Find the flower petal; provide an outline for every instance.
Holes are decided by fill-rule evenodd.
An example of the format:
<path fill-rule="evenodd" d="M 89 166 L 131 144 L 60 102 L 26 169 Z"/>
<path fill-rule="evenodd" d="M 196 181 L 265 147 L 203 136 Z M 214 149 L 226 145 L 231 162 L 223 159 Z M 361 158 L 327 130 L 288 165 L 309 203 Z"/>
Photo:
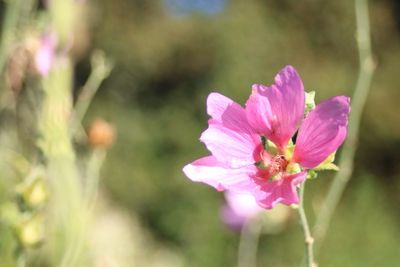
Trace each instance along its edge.
<path fill-rule="evenodd" d="M 227 203 L 235 213 L 242 217 L 249 218 L 250 218 L 254 217 L 263 210 L 258 204 L 255 199 L 253 195 L 249 193 L 245 194 L 241 193 L 241 194 L 230 191 L 225 191 L 225 198 Z"/>
<path fill-rule="evenodd" d="M 244 108 L 237 103 L 230 99 L 218 93 L 210 93 L 207 99 L 207 112 L 211 117 L 213 122 L 217 122 L 229 129 L 233 130 L 237 132 L 242 132 L 249 135 L 257 136 L 257 140 L 260 140 L 256 133 L 250 125 L 247 120 L 246 114 Z"/>
<path fill-rule="evenodd" d="M 242 132 L 226 127 L 225 126 L 212 119 L 209 122 L 209 128 L 201 134 L 200 140 L 205 144 L 207 148 L 218 160 L 218 161 L 226 164 L 233 168 L 254 164 L 258 155 L 253 155 L 260 149 L 256 149 L 261 145 L 261 139 L 246 132 Z"/>
<path fill-rule="evenodd" d="M 221 209 L 220 212 L 220 216 L 223 223 L 224 223 L 233 230 L 236 231 L 240 231 L 241 229 L 248 219 L 248 218 L 238 215 L 229 205 L 225 204 Z"/>
<path fill-rule="evenodd" d="M 243 109 L 240 105 L 229 98 L 225 96 L 218 93 L 213 92 L 208 95 L 207 100 L 207 113 L 215 120 L 221 122 L 224 115 L 228 115 L 231 119 L 235 119 L 234 115 L 235 116 L 243 117 L 244 116 Z M 228 109 L 228 113 L 226 112 Z"/>
<path fill-rule="evenodd" d="M 282 149 L 284 148 L 289 140 L 294 134 L 302 120 L 304 112 L 305 96 L 303 84 L 296 70 L 291 66 L 287 66 L 279 72 L 275 78 L 275 84 L 269 87 L 257 84 L 253 85 L 253 92 L 246 105 L 246 112 L 247 118 L 251 126 L 260 134 L 264 135 Z"/>
<path fill-rule="evenodd" d="M 253 91 L 246 103 L 246 113 L 247 119 L 249 123 L 258 134 L 263 135 L 271 136 L 272 126 L 269 119 L 273 117 L 271 106 L 267 98 L 259 94 L 257 89 L 259 85 L 253 85 Z"/>
<path fill-rule="evenodd" d="M 274 181 L 269 181 L 260 186 L 254 193 L 256 199 L 259 205 L 266 209 L 272 209 L 276 204 L 281 203 L 287 205 L 298 204 L 299 200 L 296 188 L 300 183 L 304 181 L 307 173 L 305 172 L 301 172 L 296 174 L 288 174 L 278 180 Z"/>
<path fill-rule="evenodd" d="M 250 177 L 256 172 L 256 168 L 253 164 L 242 168 L 233 169 L 221 163 L 213 156 L 208 156 L 199 159 L 190 164 L 186 165 L 183 169 L 183 171 L 190 180 L 197 182 L 202 182 L 214 187 L 215 188 L 220 191 L 227 190 L 231 190 L 235 192 L 250 192 L 256 185 Z"/>
<path fill-rule="evenodd" d="M 320 103 L 315 109 L 310 112 L 300 129 L 297 138 L 293 159 L 303 167 L 309 169 L 316 167 L 321 163 L 339 147 L 343 142 L 347 134 L 348 115 L 350 111 L 349 98 L 345 96 L 337 96 Z"/>

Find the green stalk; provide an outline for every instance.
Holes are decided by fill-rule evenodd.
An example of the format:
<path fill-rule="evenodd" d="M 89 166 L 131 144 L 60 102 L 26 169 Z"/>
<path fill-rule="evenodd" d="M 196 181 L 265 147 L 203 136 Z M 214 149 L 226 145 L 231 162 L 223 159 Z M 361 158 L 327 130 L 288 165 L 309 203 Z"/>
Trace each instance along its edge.
<path fill-rule="evenodd" d="M 299 215 L 302 228 L 303 228 L 305 247 L 305 256 L 306 264 L 304 264 L 308 267 L 316 267 L 317 265 L 314 259 L 314 252 L 313 250 L 314 238 L 312 237 L 309 225 L 304 208 L 304 193 L 306 180 L 301 184 L 300 188 L 299 193 L 300 200 L 298 210 Z"/>
<path fill-rule="evenodd" d="M 355 0 L 355 6 L 357 33 L 357 40 L 359 56 L 359 65 L 360 65 L 357 83 L 352 99 L 351 110 L 349 121 L 349 127 L 347 139 L 343 147 L 339 164 L 340 169 L 335 176 L 327 195 L 322 205 L 321 211 L 317 216 L 316 223 L 314 229 L 314 234 L 318 242 L 318 247 L 321 246 L 324 240 L 332 218 L 345 189 L 352 175 L 354 158 L 357 147 L 357 141 L 359 132 L 361 117 L 369 92 L 372 79 L 375 68 L 375 64 L 372 57 L 368 8 L 368 0 Z"/>
<path fill-rule="evenodd" d="M 70 132 L 70 116 L 72 109 L 71 89 L 72 87 L 72 65 L 69 59 L 64 57 L 59 57 L 56 61 L 53 68 L 48 77 L 43 78 L 44 99 L 43 104 L 42 115 L 39 128 L 42 137 L 39 143 L 47 162 L 47 172 L 51 188 L 51 217 L 52 223 L 56 228 L 54 231 L 59 233 L 51 243 L 57 247 L 56 252 L 61 259 L 59 266 L 78 266 L 79 257 L 74 256 L 80 254 L 81 246 L 76 246 L 84 236 L 87 220 L 87 216 L 84 209 L 82 194 L 80 177 L 77 170 Z"/>

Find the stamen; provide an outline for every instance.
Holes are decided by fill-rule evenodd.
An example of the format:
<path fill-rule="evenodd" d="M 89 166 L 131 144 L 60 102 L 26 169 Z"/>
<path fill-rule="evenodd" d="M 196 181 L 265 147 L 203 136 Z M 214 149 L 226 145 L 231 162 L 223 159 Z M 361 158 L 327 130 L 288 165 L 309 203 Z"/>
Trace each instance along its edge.
<path fill-rule="evenodd" d="M 260 171 L 259 175 L 260 174 L 263 178 L 268 179 L 278 179 L 283 176 L 281 174 L 285 171 L 288 164 L 288 162 L 285 157 L 284 155 L 279 154 L 267 160 L 255 163 L 257 167 Z"/>

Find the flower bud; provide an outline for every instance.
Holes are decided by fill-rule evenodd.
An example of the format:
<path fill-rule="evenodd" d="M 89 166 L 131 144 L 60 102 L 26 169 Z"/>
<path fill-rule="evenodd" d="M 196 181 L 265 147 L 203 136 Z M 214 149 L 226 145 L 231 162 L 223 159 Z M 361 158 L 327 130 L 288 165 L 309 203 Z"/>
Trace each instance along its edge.
<path fill-rule="evenodd" d="M 88 133 L 89 143 L 93 146 L 99 148 L 109 148 L 114 142 L 115 136 L 115 132 L 114 127 L 104 120 L 100 118 L 96 118 L 91 124 L 89 128 Z"/>
<path fill-rule="evenodd" d="M 30 208 L 36 208 L 41 206 L 47 201 L 48 197 L 48 189 L 46 184 L 41 174 L 36 170 L 27 177 L 25 181 L 17 186 L 16 191 L 19 196 L 22 200 L 24 205 Z"/>
<path fill-rule="evenodd" d="M 38 215 L 33 215 L 35 216 L 25 218 L 17 225 L 15 229 L 18 240 L 23 247 L 34 247 L 39 245 L 43 241 L 44 237 L 44 220 L 42 216 Z"/>

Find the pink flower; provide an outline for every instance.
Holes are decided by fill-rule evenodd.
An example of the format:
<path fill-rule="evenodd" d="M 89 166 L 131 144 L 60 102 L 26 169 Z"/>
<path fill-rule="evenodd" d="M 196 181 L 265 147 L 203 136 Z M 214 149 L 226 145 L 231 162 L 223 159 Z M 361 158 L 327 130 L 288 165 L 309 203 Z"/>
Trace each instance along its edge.
<path fill-rule="evenodd" d="M 56 39 L 55 35 L 50 33 L 45 33 L 47 34 L 44 34 L 40 41 L 40 44 L 37 52 L 35 58 L 35 66 L 38 71 L 42 76 L 46 76 L 49 72 L 52 66 L 54 59 L 55 51 L 57 42 Z"/>
<path fill-rule="evenodd" d="M 225 194 L 226 204 L 222 208 L 221 213 L 221 217 L 222 221 L 232 228 L 236 230 L 241 229 L 244 224 L 249 220 L 256 217 L 260 213 L 264 210 L 257 204 L 257 203 L 252 195 L 248 194 L 237 194 L 230 191 L 226 191 Z"/>
<path fill-rule="evenodd" d="M 305 94 L 303 84 L 295 69 L 287 65 L 275 78 L 275 84 L 269 87 L 262 85 L 253 85 L 252 93 L 247 102 L 245 109 L 230 99 L 217 93 L 211 93 L 207 100 L 207 112 L 210 116 L 208 129 L 203 132 L 200 139 L 212 154 L 199 159 L 185 166 L 183 171 L 191 180 L 208 184 L 220 191 L 226 190 L 253 195 L 260 206 L 267 209 L 273 208 L 278 202 L 288 205 L 297 204 L 299 200 L 296 188 L 305 178 L 308 170 L 318 166 L 342 144 L 347 134 L 348 115 L 350 110 L 348 97 L 342 96 L 333 97 L 321 103 L 304 118 L 305 100 Z M 294 145 L 291 140 L 298 129 L 298 134 Z M 276 146 L 267 146 L 267 139 Z"/>

